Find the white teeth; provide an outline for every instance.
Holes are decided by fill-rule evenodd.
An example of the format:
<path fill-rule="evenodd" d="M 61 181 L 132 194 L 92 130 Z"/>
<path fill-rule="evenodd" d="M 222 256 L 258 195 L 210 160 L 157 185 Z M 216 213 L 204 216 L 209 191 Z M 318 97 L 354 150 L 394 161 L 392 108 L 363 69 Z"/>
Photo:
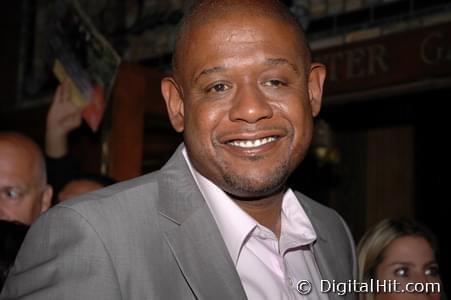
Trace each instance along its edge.
<path fill-rule="evenodd" d="M 275 141 L 278 138 L 274 137 L 267 137 L 262 139 L 248 140 L 236 140 L 229 142 L 230 145 L 243 148 L 249 148 L 258 147 L 271 142 Z"/>

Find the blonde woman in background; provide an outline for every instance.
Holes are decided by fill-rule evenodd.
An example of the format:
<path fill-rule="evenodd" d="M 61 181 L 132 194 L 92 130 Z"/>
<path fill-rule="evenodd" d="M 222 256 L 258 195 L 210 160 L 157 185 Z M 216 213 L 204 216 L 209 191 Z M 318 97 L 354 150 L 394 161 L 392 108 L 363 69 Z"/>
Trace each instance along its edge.
<path fill-rule="evenodd" d="M 360 298 L 366 300 L 424 299 L 437 300 L 446 298 L 443 294 L 441 299 L 439 289 L 443 292 L 440 279 L 438 263 L 436 259 L 437 253 L 437 243 L 435 237 L 428 229 L 413 221 L 405 219 L 398 220 L 386 219 L 367 231 L 358 244 L 359 279 L 361 283 L 366 282 L 373 282 L 373 292 L 362 294 Z M 379 290 L 377 293 L 374 285 L 379 283 Z M 385 283 L 385 291 L 381 285 Z M 408 292 L 398 292 L 403 290 Z"/>

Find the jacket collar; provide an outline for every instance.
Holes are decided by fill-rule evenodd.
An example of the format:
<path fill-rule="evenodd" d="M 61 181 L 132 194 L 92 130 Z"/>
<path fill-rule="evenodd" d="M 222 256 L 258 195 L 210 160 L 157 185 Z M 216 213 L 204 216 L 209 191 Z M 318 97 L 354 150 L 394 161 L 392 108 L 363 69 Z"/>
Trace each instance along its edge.
<path fill-rule="evenodd" d="M 219 296 L 225 299 L 247 299 L 239 277 L 215 222 L 189 170 L 181 151 L 183 144 L 178 147 L 173 156 L 162 169 L 158 176 L 159 188 L 159 213 L 166 222 L 161 222 L 165 239 L 174 256 L 179 267 L 191 289 L 198 299 L 213 299 Z M 168 224 L 173 224 L 169 226 L 162 224 Z"/>

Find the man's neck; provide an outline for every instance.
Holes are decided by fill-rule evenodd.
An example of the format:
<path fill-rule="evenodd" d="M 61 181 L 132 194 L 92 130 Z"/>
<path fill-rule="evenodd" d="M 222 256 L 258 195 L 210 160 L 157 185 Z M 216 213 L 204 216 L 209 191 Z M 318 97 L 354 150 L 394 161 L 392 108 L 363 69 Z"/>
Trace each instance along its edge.
<path fill-rule="evenodd" d="M 281 227 L 281 213 L 283 196 L 283 192 L 281 192 L 266 198 L 258 200 L 247 200 L 239 199 L 241 200 L 234 199 L 235 203 L 242 209 L 257 221 L 257 222 L 271 230 L 278 238 L 280 237 Z"/>

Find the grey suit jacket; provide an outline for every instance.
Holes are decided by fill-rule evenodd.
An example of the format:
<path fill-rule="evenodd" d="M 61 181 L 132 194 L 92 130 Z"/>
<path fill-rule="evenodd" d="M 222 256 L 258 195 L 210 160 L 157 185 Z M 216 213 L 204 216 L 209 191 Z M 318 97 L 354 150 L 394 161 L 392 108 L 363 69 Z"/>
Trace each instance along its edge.
<path fill-rule="evenodd" d="M 219 231 L 206 203 L 196 185 L 179 148 L 167 164 L 159 171 L 94 192 L 52 208 L 34 223 L 26 238 L 3 290 L 1 299 L 92 299 L 97 300 L 140 299 L 246 299 L 245 294 L 238 275 Z M 341 282 L 356 278 L 356 263 L 352 238 L 342 219 L 333 211 L 297 193 L 300 202 L 310 218 L 318 237 L 313 250 L 323 279 Z M 354 299 L 355 295 L 348 295 L 346 299 Z M 333 300 L 337 295 L 329 294 Z"/>

